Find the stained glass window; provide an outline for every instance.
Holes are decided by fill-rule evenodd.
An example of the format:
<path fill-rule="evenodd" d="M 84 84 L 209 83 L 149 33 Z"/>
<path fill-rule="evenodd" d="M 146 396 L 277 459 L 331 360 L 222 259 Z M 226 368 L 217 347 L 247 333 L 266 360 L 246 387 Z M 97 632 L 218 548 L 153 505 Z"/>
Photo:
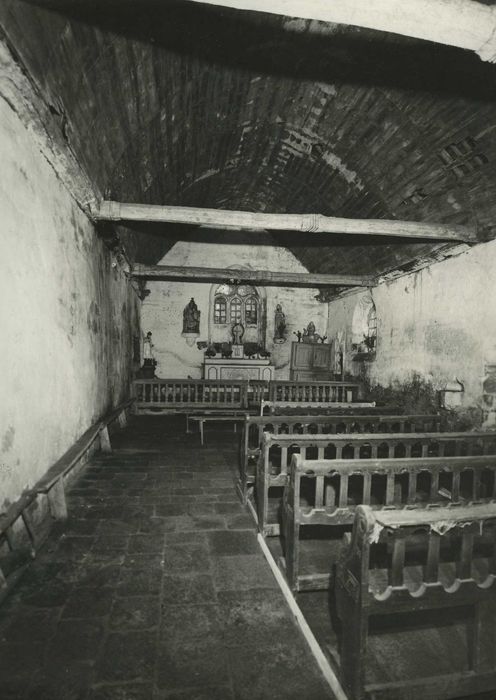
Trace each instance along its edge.
<path fill-rule="evenodd" d="M 252 295 L 246 299 L 245 304 L 245 323 L 248 325 L 257 325 L 258 319 L 257 309 L 258 307 L 257 301 Z"/>
<path fill-rule="evenodd" d="M 233 323 L 242 322 L 242 300 L 238 297 L 232 297 L 230 304 L 230 322 Z"/>
<path fill-rule="evenodd" d="M 214 324 L 226 324 L 227 320 L 227 308 L 226 299 L 221 296 L 216 296 L 214 303 Z"/>

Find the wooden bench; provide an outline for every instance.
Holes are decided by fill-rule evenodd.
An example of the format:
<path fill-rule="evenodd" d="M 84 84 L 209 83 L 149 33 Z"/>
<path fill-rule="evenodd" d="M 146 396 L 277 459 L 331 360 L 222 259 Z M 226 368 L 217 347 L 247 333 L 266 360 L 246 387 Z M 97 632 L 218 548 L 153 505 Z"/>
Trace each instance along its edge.
<path fill-rule="evenodd" d="M 256 472 L 256 497 L 259 528 L 264 536 L 279 535 L 279 522 L 270 519 L 269 504 L 269 490 L 277 487 L 281 488 L 285 486 L 292 454 L 299 454 L 307 460 L 376 459 L 405 458 L 414 457 L 496 454 L 496 431 L 483 432 L 419 433 L 380 433 L 300 435 L 264 434 Z"/>
<path fill-rule="evenodd" d="M 38 536 L 30 514 L 30 507 L 40 495 L 47 498 L 50 516 L 56 520 L 63 520 L 68 517 L 65 493 L 66 480 L 97 439 L 102 452 L 111 452 L 111 445 L 108 427 L 116 420 L 122 428 L 127 424 L 127 412 L 135 400 L 129 399 L 90 427 L 66 453 L 50 467 L 43 477 L 4 513 L 0 513 L 0 545 L 6 542 L 9 553 L 9 557 L 16 560 L 15 570 L 12 576 L 7 577 L 0 566 L 0 601 L 26 568 L 46 535 Z M 19 520 L 23 527 L 19 529 Z"/>
<path fill-rule="evenodd" d="M 229 422 L 234 424 L 234 432 L 236 432 L 238 422 L 239 423 L 244 423 L 248 417 L 246 412 L 243 413 L 226 416 L 222 415 L 203 415 L 195 416 L 197 415 L 187 416 L 187 432 L 189 432 L 189 422 L 193 421 L 199 423 L 200 439 L 201 445 L 204 445 L 204 424 L 207 422 Z"/>
<path fill-rule="evenodd" d="M 369 410 L 375 408 L 375 402 L 358 402 L 354 403 L 338 402 L 331 403 L 327 402 L 297 402 L 283 401 L 263 400 L 260 405 L 260 415 L 290 415 L 294 414 L 299 415 L 310 415 L 313 413 L 320 415 L 331 415 L 336 413 L 355 412 L 360 409 Z"/>
<path fill-rule="evenodd" d="M 369 505 L 376 510 L 405 509 L 420 506 L 439 505 L 494 501 L 496 497 L 496 455 L 388 459 L 334 460 L 306 460 L 300 455 L 293 455 L 287 483 L 284 492 L 282 515 L 285 556 L 284 564 L 288 583 L 294 591 L 323 589 L 328 588 L 331 556 L 328 552 L 324 571 L 300 572 L 301 546 L 301 528 L 309 526 L 331 526 L 322 544 L 331 551 L 331 541 L 341 527 L 352 524 L 357 505 Z"/>
<path fill-rule="evenodd" d="M 346 535 L 337 567 L 336 588 L 337 613 L 342 622 L 341 677 L 350 700 L 363 700 L 366 696 L 386 700 L 441 699 L 475 695 L 492 690 L 496 698 L 496 620 L 488 611 L 496 596 L 496 508 L 494 504 L 393 511 L 373 511 L 370 507 L 359 506 L 356 511 L 352 534 Z M 425 676 L 425 668 L 420 668 L 415 678 L 403 678 L 382 683 L 366 682 L 366 669 L 370 616 L 395 616 L 395 624 L 402 613 L 442 610 L 445 617 L 468 605 L 471 619 L 467 632 L 468 641 L 465 668 L 459 666 L 450 673 Z M 400 656 L 402 648 L 395 651 Z"/>
<path fill-rule="evenodd" d="M 261 446 L 264 433 L 283 434 L 314 434 L 369 433 L 377 432 L 384 433 L 396 432 L 400 433 L 433 432 L 440 430 L 441 418 L 438 414 L 404 415 L 365 414 L 363 415 L 334 413 L 330 415 L 246 416 L 240 446 L 240 490 L 245 503 L 250 489 L 255 482 L 256 466 L 261 450 Z"/>

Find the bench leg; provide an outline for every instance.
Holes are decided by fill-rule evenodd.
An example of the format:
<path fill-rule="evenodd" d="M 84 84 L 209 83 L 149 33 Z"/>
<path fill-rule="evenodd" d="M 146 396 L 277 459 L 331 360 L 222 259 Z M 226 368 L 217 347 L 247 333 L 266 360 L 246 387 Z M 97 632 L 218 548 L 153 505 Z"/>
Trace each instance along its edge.
<path fill-rule="evenodd" d="M 189 424 L 189 416 L 190 415 L 186 414 L 186 432 L 187 434 L 190 433 Z"/>
<path fill-rule="evenodd" d="M 119 414 L 118 418 L 119 426 L 124 429 L 127 425 L 127 417 L 126 410 L 124 410 Z"/>
<path fill-rule="evenodd" d="M 63 479 L 64 478 L 59 478 L 53 486 L 48 492 L 47 496 L 49 504 L 50 512 L 53 518 L 57 520 L 63 520 L 67 519 L 67 509 Z"/>
<path fill-rule="evenodd" d="M 101 429 L 99 434 L 100 438 L 100 447 L 102 452 L 107 452 L 107 453 L 112 451 L 109 435 L 108 428 L 106 425 L 105 427 Z"/>
<path fill-rule="evenodd" d="M 202 420 L 199 421 L 200 435 L 201 444 L 203 447 L 204 443 L 204 421 Z"/>

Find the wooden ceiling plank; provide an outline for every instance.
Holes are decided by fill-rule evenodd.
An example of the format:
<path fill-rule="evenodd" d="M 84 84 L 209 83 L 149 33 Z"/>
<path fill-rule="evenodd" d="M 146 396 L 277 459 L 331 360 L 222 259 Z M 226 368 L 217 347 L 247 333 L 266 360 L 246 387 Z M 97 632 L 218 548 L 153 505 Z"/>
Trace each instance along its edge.
<path fill-rule="evenodd" d="M 130 203 L 122 203 L 105 200 L 92 206 L 91 210 L 94 220 L 123 221 L 163 222 L 242 230 L 267 230 L 296 231 L 306 233 L 315 233 L 384 236 L 412 239 L 427 239 L 445 241 L 478 242 L 474 227 L 468 225 L 433 223 L 379 219 L 353 219 L 338 217 L 330 217 L 319 214 L 277 214 L 190 207 Z"/>
<path fill-rule="evenodd" d="M 328 286 L 355 287 L 367 287 L 374 285 L 374 278 L 370 276 L 277 272 L 261 270 L 251 270 L 232 268 L 217 268 L 170 266 L 165 265 L 149 266 L 136 264 L 131 273 L 133 277 L 151 280 L 167 280 L 233 283 L 254 283 L 264 285 L 313 287 Z"/>

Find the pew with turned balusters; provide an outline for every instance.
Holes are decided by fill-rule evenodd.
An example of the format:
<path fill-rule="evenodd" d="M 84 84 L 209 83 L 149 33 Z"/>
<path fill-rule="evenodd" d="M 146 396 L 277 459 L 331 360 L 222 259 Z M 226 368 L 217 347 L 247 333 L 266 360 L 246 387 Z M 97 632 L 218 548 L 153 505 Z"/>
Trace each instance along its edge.
<path fill-rule="evenodd" d="M 282 515 L 282 529 L 284 556 L 282 561 L 288 582 L 293 591 L 325 589 L 329 587 L 331 566 L 343 530 L 351 525 L 357 505 L 368 505 L 377 510 L 406 509 L 421 506 L 494 502 L 496 498 L 496 455 L 370 459 L 306 460 L 300 455 L 293 455 L 283 498 Z M 306 538 L 317 529 L 322 539 Z"/>
<path fill-rule="evenodd" d="M 341 678 L 350 700 L 362 700 L 366 697 L 384 700 L 412 700 L 418 698 L 436 700 L 466 696 L 471 698 L 479 693 L 496 690 L 496 629 L 494 615 L 496 596 L 496 504 L 491 503 L 460 506 L 387 510 L 374 510 L 368 506 L 358 506 L 354 517 L 353 532 L 345 535 L 338 560 L 335 591 L 337 613 L 341 621 L 342 635 L 340 657 Z M 440 658 L 435 669 L 420 663 L 409 678 L 405 673 L 379 681 L 373 678 L 369 651 L 370 621 L 394 617 L 395 628 L 405 625 L 410 630 L 423 621 L 427 610 L 431 626 L 436 619 L 435 612 L 441 610 L 442 627 L 447 620 L 462 614 L 465 618 L 466 640 L 451 631 L 450 650 L 441 647 L 439 651 L 445 658 Z M 395 658 L 413 656 L 404 636 L 396 636 Z M 395 663 L 390 663 L 394 675 Z"/>
<path fill-rule="evenodd" d="M 263 535 L 279 535 L 278 511 L 280 498 L 271 503 L 270 494 L 285 487 L 292 455 L 299 454 L 306 460 L 334 460 L 349 459 L 354 460 L 402 458 L 437 456 L 490 454 L 496 454 L 496 432 L 492 431 L 478 432 L 420 433 L 316 434 L 293 435 L 264 433 L 256 471 L 256 498 L 259 528 Z"/>

